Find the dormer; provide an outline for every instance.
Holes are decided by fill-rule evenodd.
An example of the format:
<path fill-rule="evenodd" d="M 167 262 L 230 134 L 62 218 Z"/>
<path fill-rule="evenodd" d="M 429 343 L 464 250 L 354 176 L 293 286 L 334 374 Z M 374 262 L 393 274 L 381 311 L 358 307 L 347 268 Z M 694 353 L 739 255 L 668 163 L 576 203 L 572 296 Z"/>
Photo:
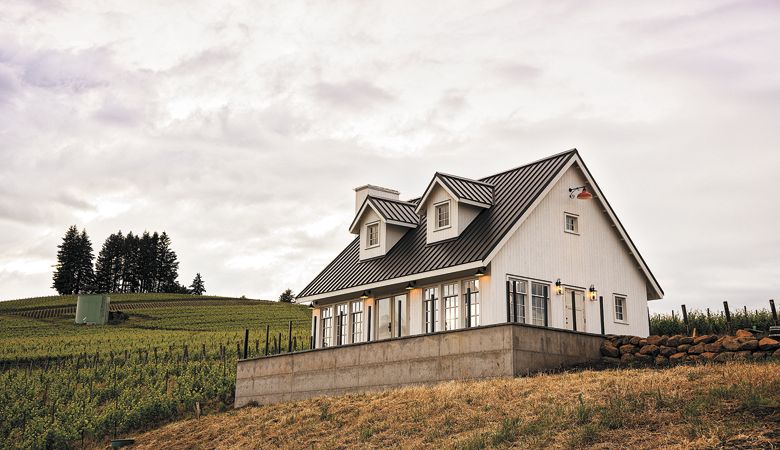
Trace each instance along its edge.
<path fill-rule="evenodd" d="M 415 212 L 415 204 L 401 201 L 397 191 L 370 185 L 366 185 L 355 189 L 356 195 L 356 213 L 349 231 L 360 236 L 360 261 L 383 256 L 401 239 L 401 237 L 410 229 L 416 228 L 419 223 L 419 217 Z"/>
<path fill-rule="evenodd" d="M 437 172 L 417 205 L 415 212 L 419 215 L 427 217 L 427 227 L 426 236 L 428 244 L 442 241 L 458 237 L 477 216 L 484 209 L 490 208 L 493 204 L 493 185 L 485 182 Z"/>

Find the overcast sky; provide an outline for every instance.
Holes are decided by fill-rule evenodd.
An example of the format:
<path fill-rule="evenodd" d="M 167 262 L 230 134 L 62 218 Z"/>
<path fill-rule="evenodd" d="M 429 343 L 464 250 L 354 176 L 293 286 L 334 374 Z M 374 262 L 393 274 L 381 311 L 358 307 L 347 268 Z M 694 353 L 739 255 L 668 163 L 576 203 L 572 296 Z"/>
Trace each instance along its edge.
<path fill-rule="evenodd" d="M 651 304 L 651 311 L 668 311 L 682 303 L 692 306 L 766 306 L 768 298 L 780 298 L 780 3 L 775 1 L 613 2 L 427 2 L 229 2 L 225 1 L 103 2 L 5 0 L 0 15 L 0 299 L 49 295 L 57 245 L 69 224 L 87 229 L 96 251 L 112 231 L 167 230 L 180 257 L 180 281 L 188 284 L 201 271 L 209 294 L 275 299 L 285 287 L 300 291 L 353 237 L 347 230 L 354 211 L 354 187 L 368 182 L 401 190 L 402 199 L 420 195 L 436 170 L 478 178 L 576 146 L 664 289 L 667 298 Z"/>

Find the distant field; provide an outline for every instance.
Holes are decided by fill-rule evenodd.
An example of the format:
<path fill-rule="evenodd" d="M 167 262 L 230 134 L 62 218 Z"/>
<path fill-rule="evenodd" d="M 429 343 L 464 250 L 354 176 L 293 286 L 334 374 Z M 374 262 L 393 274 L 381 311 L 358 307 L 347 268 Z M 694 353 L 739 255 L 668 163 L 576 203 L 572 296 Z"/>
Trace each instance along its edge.
<path fill-rule="evenodd" d="M 188 300 L 194 301 L 211 300 L 223 300 L 230 301 L 243 300 L 234 298 L 226 297 L 202 295 L 151 293 L 127 293 L 123 294 L 108 294 L 111 298 L 111 303 L 142 302 L 149 302 L 147 301 L 162 302 Z M 12 310 L 23 310 L 50 307 L 76 306 L 77 299 L 77 295 L 68 295 L 64 296 L 52 296 L 0 301 L 0 312 Z M 254 301 L 273 303 L 268 301 L 259 300 Z"/>
<path fill-rule="evenodd" d="M 124 309 L 130 319 L 118 325 L 93 326 L 75 325 L 73 315 L 37 319 L 20 315 L 32 308 L 55 310 L 75 304 L 75 296 L 28 299 L 0 303 L 0 418 L 0 448 L 43 448 L 49 445 L 57 448 L 80 440 L 82 430 L 87 443 L 104 444 L 116 427 L 118 433 L 145 428 L 193 414 L 195 401 L 200 403 L 205 414 L 232 406 L 235 377 L 235 365 L 246 329 L 250 330 L 249 355 L 255 356 L 265 351 L 265 329 L 268 324 L 274 339 L 282 334 L 282 351 L 286 351 L 289 322 L 293 321 L 293 335 L 298 348 L 308 346 L 310 310 L 304 306 L 257 300 L 161 294 L 112 294 L 112 304 L 133 303 L 144 307 Z"/>

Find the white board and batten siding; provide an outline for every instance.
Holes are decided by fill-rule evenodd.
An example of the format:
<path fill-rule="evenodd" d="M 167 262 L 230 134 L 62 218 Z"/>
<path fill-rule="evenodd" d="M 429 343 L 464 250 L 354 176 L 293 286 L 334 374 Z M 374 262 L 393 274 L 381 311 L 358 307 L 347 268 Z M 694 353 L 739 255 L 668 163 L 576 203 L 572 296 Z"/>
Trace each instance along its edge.
<path fill-rule="evenodd" d="M 570 286 L 582 289 L 586 293 L 592 283 L 604 299 L 605 333 L 648 336 L 647 300 L 646 279 L 607 215 L 599 199 L 586 200 L 570 199 L 568 188 L 585 184 L 586 179 L 576 164 L 568 169 L 499 251 L 491 262 L 490 292 L 495 295 L 483 295 L 493 304 L 483 309 L 490 324 L 506 320 L 505 286 L 507 274 L 544 281 L 550 285 L 549 326 L 559 328 L 572 328 L 565 324 L 565 301 L 571 301 L 570 297 L 556 294 L 554 283 L 559 277 L 564 287 Z M 599 302 L 585 299 L 585 331 L 595 333 L 601 333 Z M 623 323 L 615 320 L 614 297 L 617 293 L 627 298 L 626 319 Z M 578 216 L 578 234 L 567 233 L 564 226 L 565 212 Z"/>

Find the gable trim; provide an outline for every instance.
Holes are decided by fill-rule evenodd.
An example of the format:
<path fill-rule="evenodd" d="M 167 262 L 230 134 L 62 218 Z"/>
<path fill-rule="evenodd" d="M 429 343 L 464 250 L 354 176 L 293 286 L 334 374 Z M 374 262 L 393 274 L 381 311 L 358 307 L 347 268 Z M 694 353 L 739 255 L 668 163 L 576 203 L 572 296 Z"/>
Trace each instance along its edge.
<path fill-rule="evenodd" d="M 455 201 L 460 201 L 453 191 L 439 178 L 439 174 L 436 173 L 426 189 L 423 195 L 421 196 L 416 208 L 415 211 L 418 215 L 425 215 L 425 209 L 424 207 L 428 199 L 428 197 L 431 193 L 435 184 L 437 184 L 444 189 L 447 194 Z"/>

